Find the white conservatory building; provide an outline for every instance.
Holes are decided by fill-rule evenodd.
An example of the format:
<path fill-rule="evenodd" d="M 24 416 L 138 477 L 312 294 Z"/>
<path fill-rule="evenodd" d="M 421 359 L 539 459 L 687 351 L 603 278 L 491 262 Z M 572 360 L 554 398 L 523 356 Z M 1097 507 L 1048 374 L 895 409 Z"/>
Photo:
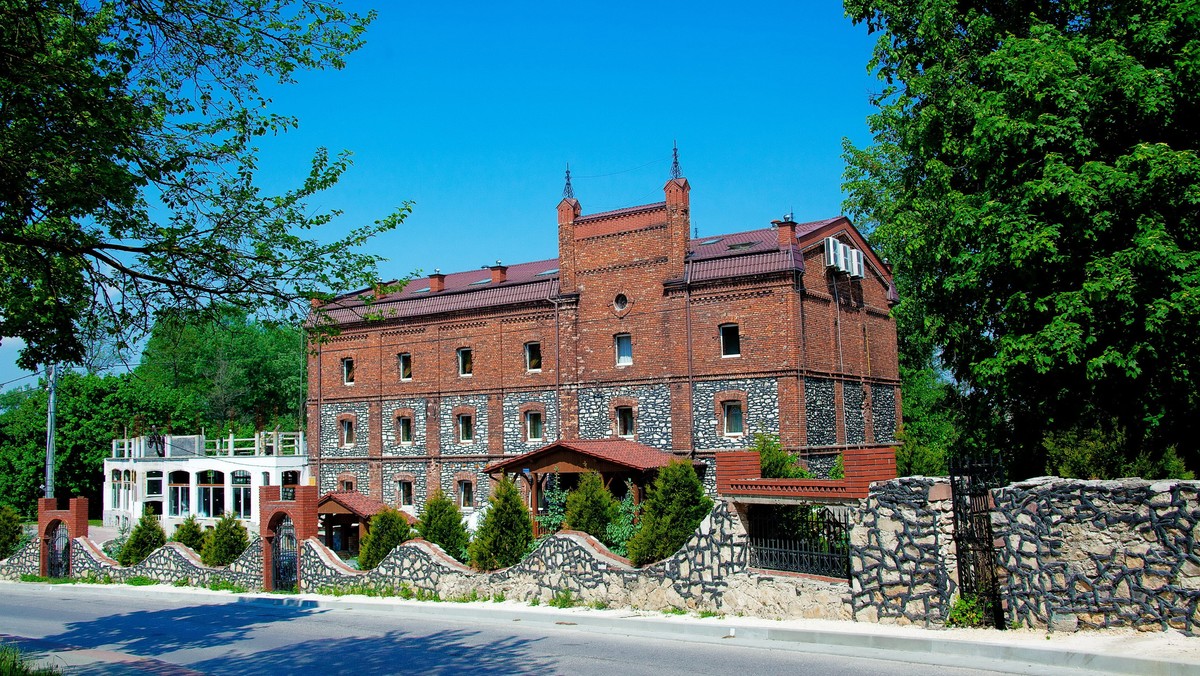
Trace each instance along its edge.
<path fill-rule="evenodd" d="M 209 439 L 202 435 L 154 435 L 113 440 L 111 457 L 104 461 L 104 525 L 111 528 L 132 527 L 144 512 L 158 515 L 168 538 L 185 518 L 194 514 L 203 528 L 214 525 L 226 511 L 245 521 L 248 529 L 254 533 L 258 524 L 258 488 L 267 485 L 305 485 L 311 482 L 304 433 L 262 432 L 251 438 L 228 437 Z"/>

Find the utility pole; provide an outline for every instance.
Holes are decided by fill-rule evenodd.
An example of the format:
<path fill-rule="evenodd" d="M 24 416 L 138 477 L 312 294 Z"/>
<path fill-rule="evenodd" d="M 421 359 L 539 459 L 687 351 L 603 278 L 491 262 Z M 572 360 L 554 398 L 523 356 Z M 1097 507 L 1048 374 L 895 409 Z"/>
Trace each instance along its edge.
<path fill-rule="evenodd" d="M 45 476 L 45 484 L 44 497 L 49 498 L 54 498 L 54 468 L 55 446 L 56 389 L 57 371 L 56 366 L 52 364 L 47 367 L 49 397 L 48 401 Z"/>

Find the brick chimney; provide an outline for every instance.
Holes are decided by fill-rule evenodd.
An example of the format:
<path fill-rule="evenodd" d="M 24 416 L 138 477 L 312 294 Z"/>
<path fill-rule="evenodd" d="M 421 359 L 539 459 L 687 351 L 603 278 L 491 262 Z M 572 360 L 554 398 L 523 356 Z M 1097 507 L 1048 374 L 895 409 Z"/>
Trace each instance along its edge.
<path fill-rule="evenodd" d="M 677 276 L 682 277 L 684 273 L 684 265 L 691 233 L 690 218 L 690 185 L 686 178 L 671 178 L 665 185 L 664 189 L 667 215 L 668 251 L 668 264 Z"/>
<path fill-rule="evenodd" d="M 559 232 L 559 267 L 560 293 L 572 293 L 576 292 L 575 265 L 575 242 L 574 221 L 581 215 L 582 209 L 579 201 L 570 196 L 560 202 L 557 209 Z"/>
<path fill-rule="evenodd" d="M 506 281 L 506 276 L 507 266 L 501 264 L 498 260 L 497 264 L 489 267 L 491 274 L 491 282 L 494 284 L 502 283 Z"/>
<path fill-rule="evenodd" d="M 776 228 L 778 239 L 778 245 L 780 249 L 789 249 L 796 244 L 796 229 L 797 223 L 791 220 L 790 216 L 782 220 L 772 221 L 772 225 Z"/>
<path fill-rule="evenodd" d="M 445 287 L 445 275 L 435 270 L 436 271 L 428 276 L 430 293 L 435 293 L 443 291 Z"/>

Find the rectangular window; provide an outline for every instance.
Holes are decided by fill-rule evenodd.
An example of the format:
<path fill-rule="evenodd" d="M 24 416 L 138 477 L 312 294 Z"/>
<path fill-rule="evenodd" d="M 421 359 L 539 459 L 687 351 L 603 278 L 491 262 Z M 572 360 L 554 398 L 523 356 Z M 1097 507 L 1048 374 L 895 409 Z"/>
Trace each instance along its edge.
<path fill-rule="evenodd" d="M 231 479 L 232 485 L 233 512 L 238 518 L 245 519 L 251 518 L 251 474 L 247 471 L 240 470 L 232 473 Z"/>
<path fill-rule="evenodd" d="M 474 432 L 473 425 L 473 416 L 469 415 L 458 415 L 458 434 L 459 442 L 464 443 L 469 443 L 473 441 L 473 436 Z"/>
<path fill-rule="evenodd" d="M 741 436 L 744 430 L 742 406 L 740 402 L 727 402 L 723 404 L 724 432 L 724 436 Z"/>
<path fill-rule="evenodd" d="M 350 492 L 354 490 L 354 484 L 353 480 L 343 480 L 341 483 L 342 488 L 340 489 L 343 491 Z"/>
<path fill-rule="evenodd" d="M 342 419 L 340 422 L 340 446 L 351 446 L 355 444 L 355 430 L 354 421 L 350 419 Z"/>
<path fill-rule="evenodd" d="M 473 482 L 466 480 L 460 480 L 458 484 L 459 506 L 465 508 L 469 508 L 474 506 L 474 487 Z"/>
<path fill-rule="evenodd" d="M 525 358 L 527 371 L 532 372 L 540 372 L 542 361 L 540 343 L 536 342 L 530 342 L 525 345 Z"/>
<path fill-rule="evenodd" d="M 161 471 L 148 471 L 146 474 L 147 478 L 146 485 L 146 492 L 147 496 L 162 496 L 162 491 L 163 481 L 162 477 L 163 475 Z"/>
<path fill-rule="evenodd" d="M 343 381 L 345 385 L 353 385 L 355 381 L 355 367 L 353 358 L 346 358 L 342 360 L 342 369 Z"/>
<path fill-rule="evenodd" d="M 721 353 L 722 357 L 737 357 L 741 355 L 739 328 L 737 324 L 727 324 L 719 326 L 721 346 Z"/>
<path fill-rule="evenodd" d="M 618 334 L 614 336 L 616 356 L 616 363 L 618 366 L 631 365 L 633 360 L 631 334 Z"/>
<path fill-rule="evenodd" d="M 473 357 L 471 348 L 461 348 L 457 350 L 458 364 L 458 372 L 460 376 L 470 376 L 473 372 Z"/>
<path fill-rule="evenodd" d="M 542 441 L 543 437 L 543 421 L 541 412 L 535 411 L 527 411 L 525 417 L 526 441 Z"/>
<path fill-rule="evenodd" d="M 400 380 L 405 381 L 412 380 L 412 358 L 410 353 L 400 353 L 398 356 L 398 367 Z"/>
<path fill-rule="evenodd" d="M 186 516 L 190 510 L 190 474 L 184 470 L 169 474 L 169 490 L 168 507 L 170 516 Z"/>
<path fill-rule="evenodd" d="M 400 506 L 413 506 L 413 482 L 406 480 L 399 480 L 397 484 L 397 501 Z"/>
<path fill-rule="evenodd" d="M 623 437 L 633 437 L 635 434 L 634 413 L 632 407 L 616 407 L 617 435 Z"/>
<path fill-rule="evenodd" d="M 397 420 L 397 432 L 399 443 L 409 445 L 413 444 L 413 420 L 409 417 L 399 417 Z"/>

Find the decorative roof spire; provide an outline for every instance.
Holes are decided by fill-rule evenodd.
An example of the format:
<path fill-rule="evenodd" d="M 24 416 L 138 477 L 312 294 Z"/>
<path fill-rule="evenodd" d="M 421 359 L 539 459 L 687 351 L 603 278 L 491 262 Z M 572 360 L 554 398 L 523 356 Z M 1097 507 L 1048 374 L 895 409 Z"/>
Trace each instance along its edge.
<path fill-rule="evenodd" d="M 574 194 L 571 181 L 571 174 L 568 163 L 566 167 L 565 178 L 565 184 L 562 195 L 564 199 L 574 199 Z"/>
<path fill-rule="evenodd" d="M 673 158 L 670 176 L 673 179 L 678 179 L 682 177 L 682 174 L 680 166 L 677 143 L 673 140 Z"/>

